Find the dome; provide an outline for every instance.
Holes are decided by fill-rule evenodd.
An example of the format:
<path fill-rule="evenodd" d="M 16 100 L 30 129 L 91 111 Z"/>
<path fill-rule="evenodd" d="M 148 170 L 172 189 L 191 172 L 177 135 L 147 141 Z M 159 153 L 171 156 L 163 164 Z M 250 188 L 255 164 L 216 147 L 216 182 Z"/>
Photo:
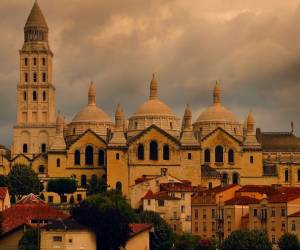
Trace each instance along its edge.
<path fill-rule="evenodd" d="M 226 109 L 226 108 L 219 104 L 218 104 L 210 107 L 201 113 L 197 120 L 197 122 L 223 122 L 236 123 L 238 122 L 234 114 L 230 111 Z"/>
<path fill-rule="evenodd" d="M 72 123 L 112 123 L 112 121 L 111 119 L 103 110 L 96 106 L 89 105 L 89 106 L 84 107 L 82 110 L 77 113 L 72 121 Z"/>

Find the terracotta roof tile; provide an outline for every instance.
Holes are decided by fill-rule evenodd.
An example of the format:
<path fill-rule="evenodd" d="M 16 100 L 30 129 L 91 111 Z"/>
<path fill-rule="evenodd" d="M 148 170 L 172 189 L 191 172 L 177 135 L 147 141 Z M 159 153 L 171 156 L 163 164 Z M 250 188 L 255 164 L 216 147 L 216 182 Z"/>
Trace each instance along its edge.
<path fill-rule="evenodd" d="M 268 202 L 271 203 L 284 203 L 294 200 L 298 198 L 300 198 L 300 194 L 275 194 L 277 195 L 272 195 L 272 196 L 268 198 Z"/>
<path fill-rule="evenodd" d="M 300 194 L 300 187 L 283 187 L 278 190 L 282 193 L 291 194 Z"/>
<path fill-rule="evenodd" d="M 269 195 L 279 194 L 280 192 L 271 186 L 265 185 L 246 185 L 237 191 L 235 192 L 252 192 Z"/>
<path fill-rule="evenodd" d="M 259 203 L 259 200 L 258 199 L 246 196 L 238 196 L 236 197 L 235 197 L 229 200 L 225 201 L 225 205 L 243 205 L 254 204 Z"/>
<path fill-rule="evenodd" d="M 299 211 L 297 212 L 296 212 L 290 215 L 287 216 L 289 217 L 300 217 L 300 211 Z"/>
<path fill-rule="evenodd" d="M 130 227 L 132 232 L 131 231 L 130 237 L 132 237 L 138 234 L 147 230 L 149 230 L 153 227 L 152 224 L 129 224 Z"/>
<path fill-rule="evenodd" d="M 214 193 L 216 194 L 219 193 L 223 192 L 230 189 L 234 187 L 239 187 L 239 185 L 235 184 L 228 184 L 230 185 L 223 186 L 219 186 L 209 189 L 204 190 L 202 191 L 196 192 L 192 195 L 195 196 L 202 196 L 203 194 L 210 195 Z"/>
<path fill-rule="evenodd" d="M 193 186 L 188 184 L 182 183 L 161 183 L 160 186 L 161 190 L 172 192 L 188 192 L 203 191 L 205 188 L 198 186 Z"/>
<path fill-rule="evenodd" d="M 148 190 L 148 191 L 142 199 L 155 199 L 155 194 L 150 190 Z"/>

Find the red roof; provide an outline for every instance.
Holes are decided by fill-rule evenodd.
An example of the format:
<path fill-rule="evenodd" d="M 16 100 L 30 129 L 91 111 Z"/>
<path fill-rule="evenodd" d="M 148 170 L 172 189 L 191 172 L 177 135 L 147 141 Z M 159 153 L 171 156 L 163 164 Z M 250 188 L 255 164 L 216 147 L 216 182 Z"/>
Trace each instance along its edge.
<path fill-rule="evenodd" d="M 150 190 L 148 190 L 148 191 L 142 199 L 148 199 L 165 200 L 180 200 L 180 198 L 171 196 L 168 192 L 169 191 L 162 191 L 155 193 L 154 193 Z"/>
<path fill-rule="evenodd" d="M 235 184 L 228 184 L 230 185 L 223 186 L 219 186 L 209 189 L 203 190 L 205 191 L 196 192 L 192 195 L 195 196 L 201 196 L 205 194 L 206 195 L 217 194 L 225 191 L 230 189 L 234 187 L 239 187 L 239 185 Z"/>
<path fill-rule="evenodd" d="M 294 200 L 298 198 L 300 198 L 300 194 L 291 194 L 285 193 L 287 194 L 282 194 L 272 195 L 272 196 L 268 198 L 268 202 L 271 203 L 284 203 Z"/>
<path fill-rule="evenodd" d="M 63 219 L 69 216 L 49 206 L 44 202 L 35 196 L 34 195 L 30 195 L 25 197 L 13 206 L 7 209 L 2 212 L 3 218 L 2 230 L 2 234 L 6 234 L 26 224 L 31 224 L 31 220 L 50 220 L 59 218 L 63 218 Z"/>
<path fill-rule="evenodd" d="M 292 214 L 287 217 L 300 217 L 300 211 L 297 212 Z"/>
<path fill-rule="evenodd" d="M 273 186 L 263 185 L 245 185 L 240 189 L 236 192 L 252 192 L 269 195 L 279 194 L 279 191 L 272 187 Z"/>
<path fill-rule="evenodd" d="M 278 190 L 282 193 L 295 194 L 300 194 L 300 187 L 283 187 Z"/>
<path fill-rule="evenodd" d="M 130 237 L 132 237 L 138 234 L 147 230 L 149 230 L 153 227 L 152 224 L 129 224 L 130 227 L 132 232 L 131 231 Z"/>
<path fill-rule="evenodd" d="M 8 188 L 6 187 L 0 187 L 0 199 L 3 200 L 4 200 L 8 191 Z"/>
<path fill-rule="evenodd" d="M 142 199 L 155 199 L 155 197 L 154 193 L 150 190 L 148 190 L 148 191 Z"/>
<path fill-rule="evenodd" d="M 254 204 L 259 203 L 259 200 L 258 199 L 246 196 L 238 196 L 236 197 L 235 197 L 229 200 L 225 201 L 225 205 L 243 205 Z"/>
<path fill-rule="evenodd" d="M 135 184 L 139 184 L 144 182 L 147 181 L 154 179 L 158 177 L 160 177 L 160 175 L 143 175 L 142 177 L 135 179 Z"/>
<path fill-rule="evenodd" d="M 183 183 L 164 183 L 160 184 L 160 189 L 165 191 L 174 192 L 188 192 L 203 191 L 205 188 L 198 186 L 193 186 L 189 184 Z"/>

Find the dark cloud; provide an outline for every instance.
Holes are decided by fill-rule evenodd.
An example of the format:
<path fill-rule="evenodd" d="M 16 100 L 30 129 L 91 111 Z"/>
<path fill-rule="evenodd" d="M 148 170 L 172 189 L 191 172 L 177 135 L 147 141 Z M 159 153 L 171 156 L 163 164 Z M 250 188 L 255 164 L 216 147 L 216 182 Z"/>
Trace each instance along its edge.
<path fill-rule="evenodd" d="M 222 81 L 223 103 L 235 113 L 242 122 L 251 109 L 257 119 L 257 126 L 270 131 L 289 130 L 290 121 L 294 120 L 296 131 L 299 135 L 300 127 L 299 105 L 300 93 L 300 31 L 298 25 L 300 18 L 300 9 L 296 0 L 227 0 L 184 1 L 158 0 L 146 1 L 134 0 L 118 1 L 90 0 L 38 0 L 46 17 L 50 30 L 50 43 L 55 56 L 54 64 L 55 84 L 57 88 L 57 107 L 70 121 L 75 113 L 86 104 L 88 83 L 93 79 L 97 89 L 97 103 L 112 117 L 117 103 L 122 103 L 128 117 L 148 96 L 148 87 L 152 72 L 156 72 L 160 85 L 160 96 L 181 118 L 186 102 L 192 106 L 195 120 L 202 109 L 211 104 L 211 93 L 216 78 Z M 33 0 L 1 0 L 0 19 L 1 32 L 0 49 L 1 53 L 0 68 L 1 93 L 0 98 L 0 142 L 9 145 L 12 137 L 11 133 L 15 118 L 15 92 L 18 79 L 18 53 L 23 41 L 23 27 L 33 3 Z"/>

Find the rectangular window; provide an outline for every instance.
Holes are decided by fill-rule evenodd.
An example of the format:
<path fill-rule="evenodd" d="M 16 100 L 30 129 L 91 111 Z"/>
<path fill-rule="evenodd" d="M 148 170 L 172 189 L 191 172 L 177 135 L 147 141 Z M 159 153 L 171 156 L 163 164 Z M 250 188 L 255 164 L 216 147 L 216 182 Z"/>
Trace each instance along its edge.
<path fill-rule="evenodd" d="M 276 213 L 275 208 L 272 208 L 271 213 L 271 217 L 275 217 L 276 215 Z"/>
<path fill-rule="evenodd" d="M 43 82 L 46 82 L 47 80 L 47 76 L 45 72 L 41 75 L 43 76 L 42 79 L 43 77 Z"/>
<path fill-rule="evenodd" d="M 35 58 L 33 58 L 33 65 L 37 65 L 37 59 Z"/>
<path fill-rule="evenodd" d="M 183 199 L 184 201 L 185 197 L 185 193 L 181 193 L 181 199 Z"/>
<path fill-rule="evenodd" d="M 203 232 L 206 232 L 207 230 L 206 222 L 203 222 Z"/>
<path fill-rule="evenodd" d="M 62 242 L 62 236 L 53 236 L 53 241 L 56 242 Z"/>
<path fill-rule="evenodd" d="M 195 226 L 195 232 L 198 232 L 199 231 L 198 224 L 196 221 Z"/>
<path fill-rule="evenodd" d="M 211 214 L 212 218 L 215 218 L 216 213 L 214 208 L 212 210 L 211 208 L 211 213 L 212 215 Z"/>
<path fill-rule="evenodd" d="M 46 64 L 46 58 L 42 58 L 42 63 L 44 67 Z"/>
<path fill-rule="evenodd" d="M 185 206 L 182 205 L 181 208 L 181 213 L 184 213 L 185 211 Z"/>
<path fill-rule="evenodd" d="M 158 206 L 163 207 L 164 205 L 164 200 L 158 200 Z"/>
<path fill-rule="evenodd" d="M 281 217 L 285 217 L 286 215 L 286 209 L 285 208 L 281 208 Z"/>
<path fill-rule="evenodd" d="M 28 58 L 24 58 L 24 65 L 27 66 L 28 66 Z"/>
<path fill-rule="evenodd" d="M 53 203 L 53 196 L 48 196 L 48 203 Z"/>
<path fill-rule="evenodd" d="M 81 201 L 82 199 L 82 195 L 81 194 L 77 194 L 77 201 Z"/>
<path fill-rule="evenodd" d="M 297 173 L 297 177 L 299 183 L 300 181 L 300 169 L 298 169 Z"/>
<path fill-rule="evenodd" d="M 36 82 L 37 82 L 37 73 L 33 73 L 33 81 Z"/>
<path fill-rule="evenodd" d="M 215 222 L 212 222 L 212 231 L 214 232 L 216 229 L 216 227 L 215 224 L 216 226 Z"/>
<path fill-rule="evenodd" d="M 292 223 L 292 225 L 291 230 L 294 231 L 296 231 L 296 225 L 294 220 Z"/>
<path fill-rule="evenodd" d="M 203 209 L 202 211 L 203 219 L 206 219 L 206 209 Z"/>
<path fill-rule="evenodd" d="M 253 209 L 253 216 L 256 217 L 257 217 L 257 209 Z"/>
<path fill-rule="evenodd" d="M 275 244 L 276 243 L 276 239 L 275 235 L 272 235 L 272 244 Z"/>
<path fill-rule="evenodd" d="M 152 205 L 151 204 L 151 200 L 149 198 L 147 201 L 148 206 Z"/>
<path fill-rule="evenodd" d="M 195 209 L 194 211 L 195 219 L 198 219 L 198 209 Z"/>

